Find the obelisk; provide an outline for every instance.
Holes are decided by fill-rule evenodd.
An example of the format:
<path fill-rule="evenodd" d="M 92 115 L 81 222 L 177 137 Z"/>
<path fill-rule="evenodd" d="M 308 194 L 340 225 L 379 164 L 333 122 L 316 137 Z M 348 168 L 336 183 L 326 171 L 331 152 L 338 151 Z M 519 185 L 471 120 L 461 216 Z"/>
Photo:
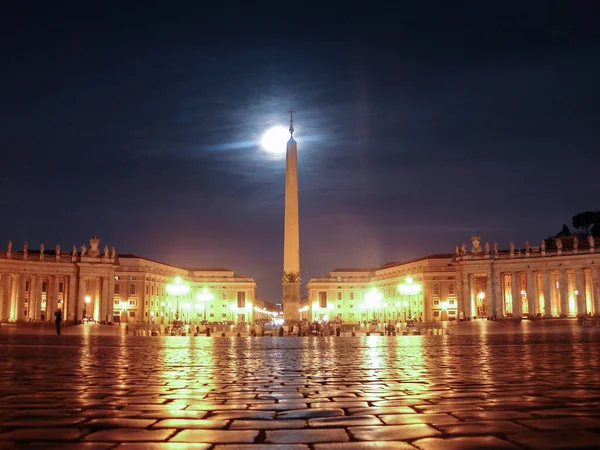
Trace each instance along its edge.
<path fill-rule="evenodd" d="M 286 156 L 285 210 L 284 223 L 284 254 L 282 280 L 283 296 L 283 309 L 285 322 L 289 325 L 296 325 L 300 319 L 300 285 L 301 281 L 300 274 L 299 247 L 299 223 L 298 188 L 297 144 L 293 136 L 294 131 L 293 110 L 290 110 L 290 138 L 287 143 Z"/>

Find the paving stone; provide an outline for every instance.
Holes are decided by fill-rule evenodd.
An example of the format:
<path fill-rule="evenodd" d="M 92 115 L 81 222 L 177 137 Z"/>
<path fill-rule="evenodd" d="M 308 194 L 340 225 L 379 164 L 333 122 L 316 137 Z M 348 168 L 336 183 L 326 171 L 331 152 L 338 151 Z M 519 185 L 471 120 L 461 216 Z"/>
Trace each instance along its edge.
<path fill-rule="evenodd" d="M 358 426 L 381 425 L 383 424 L 377 417 L 368 415 L 362 416 L 355 415 L 351 416 L 326 417 L 309 419 L 308 424 L 311 427 L 337 427 Z"/>
<path fill-rule="evenodd" d="M 176 434 L 171 440 L 173 442 L 189 442 L 193 443 L 197 442 L 220 443 L 253 443 L 259 432 L 255 430 L 185 430 Z"/>
<path fill-rule="evenodd" d="M 451 414 L 461 420 L 469 421 L 492 420 L 512 420 L 533 418 L 533 414 L 521 411 L 507 411 L 456 411 Z"/>
<path fill-rule="evenodd" d="M 576 432 L 570 431 L 564 431 L 540 433 L 538 432 L 510 435 L 507 436 L 507 440 L 514 442 L 530 450 L 558 450 L 581 449 L 596 449 L 600 448 L 600 434 L 581 430 Z"/>
<path fill-rule="evenodd" d="M 22 419 L 9 419 L 0 421 L 0 427 L 30 428 L 41 428 L 60 427 L 74 425 L 82 422 L 87 419 L 83 417 L 60 417 L 62 418 Z"/>
<path fill-rule="evenodd" d="M 59 443 L 53 442 L 39 442 L 37 443 L 21 443 L 18 448 L 28 450 L 107 450 L 115 447 L 115 443 L 78 442 L 63 442 Z M 3 449 L 0 444 L 0 450 Z"/>
<path fill-rule="evenodd" d="M 308 422 L 304 420 L 294 419 L 287 420 L 283 419 L 281 420 L 234 420 L 229 427 L 229 429 L 249 429 L 253 430 L 268 429 L 284 429 L 305 428 Z"/>
<path fill-rule="evenodd" d="M 214 447 L 214 450 L 277 450 L 309 450 L 308 445 L 298 444 L 228 444 L 223 445 L 218 445 Z"/>
<path fill-rule="evenodd" d="M 115 447 L 115 449 L 122 450 L 208 450 L 211 446 L 211 444 L 205 443 L 164 443 L 166 442 L 156 443 L 145 442 L 141 443 L 122 443 Z"/>
<path fill-rule="evenodd" d="M 115 442 L 138 441 L 162 441 L 167 439 L 171 436 L 175 434 L 177 430 L 173 429 L 167 429 L 151 430 L 131 428 L 119 428 L 117 429 L 105 430 L 92 433 L 83 438 L 87 441 L 111 441 Z"/>
<path fill-rule="evenodd" d="M 229 420 L 219 420 L 201 419 L 197 420 L 193 419 L 166 419 L 153 424 L 151 428 L 165 428 L 188 429 L 220 429 L 225 428 L 229 424 Z"/>
<path fill-rule="evenodd" d="M 438 425 L 437 428 L 446 434 L 451 435 L 499 435 L 512 433 L 527 432 L 527 428 L 521 425 L 508 421 L 496 420 L 498 421 L 486 421 Z"/>
<path fill-rule="evenodd" d="M 85 423 L 85 428 L 98 429 L 121 428 L 146 428 L 155 423 L 157 421 L 153 419 L 142 419 L 120 418 L 100 418 L 90 420 Z"/>
<path fill-rule="evenodd" d="M 297 429 L 281 430 L 273 430 L 266 431 L 266 437 L 265 442 L 270 443 L 304 443 L 335 442 L 344 442 L 350 440 L 345 430 L 337 428 L 338 429 L 307 429 L 301 430 Z"/>
<path fill-rule="evenodd" d="M 382 441 L 380 442 L 355 442 L 337 443 L 317 444 L 313 445 L 315 450 L 415 450 L 414 446 L 405 442 Z"/>
<path fill-rule="evenodd" d="M 311 409 L 313 408 L 305 410 L 294 410 L 283 412 L 277 414 L 277 419 L 307 419 L 320 417 L 343 416 L 345 412 L 341 409 Z"/>
<path fill-rule="evenodd" d="M 416 439 L 441 435 L 439 431 L 432 427 L 424 424 L 412 424 L 410 425 L 393 425 L 382 427 L 349 427 L 349 431 L 355 439 L 365 441 L 407 440 Z"/>
<path fill-rule="evenodd" d="M 77 439 L 83 435 L 82 431 L 76 428 L 20 428 L 0 434 L 0 441 L 72 441 Z"/>
<path fill-rule="evenodd" d="M 422 450 L 465 450 L 474 449 L 497 450 L 516 450 L 522 448 L 507 441 L 495 436 L 483 436 L 481 437 L 468 437 L 438 438 L 432 438 L 420 439 L 413 442 L 414 446 Z"/>
<path fill-rule="evenodd" d="M 448 414 L 442 413 L 437 414 L 404 414 L 382 415 L 378 417 L 387 425 L 402 425 L 423 423 L 424 424 L 429 424 L 435 426 L 461 422 L 460 420 Z"/>
<path fill-rule="evenodd" d="M 528 427 L 540 430 L 577 430 L 595 428 L 600 428 L 600 420 L 595 418 L 583 417 L 564 417 L 562 418 L 534 419 L 528 420 L 519 420 L 518 422 Z"/>

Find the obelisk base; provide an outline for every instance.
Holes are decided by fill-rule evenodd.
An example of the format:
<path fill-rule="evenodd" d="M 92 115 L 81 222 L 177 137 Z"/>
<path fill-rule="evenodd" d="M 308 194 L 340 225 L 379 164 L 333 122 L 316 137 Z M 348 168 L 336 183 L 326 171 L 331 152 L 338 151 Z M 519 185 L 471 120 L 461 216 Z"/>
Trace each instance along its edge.
<path fill-rule="evenodd" d="M 300 283 L 285 283 L 283 286 L 283 308 L 285 324 L 288 325 L 298 325 L 300 321 Z"/>

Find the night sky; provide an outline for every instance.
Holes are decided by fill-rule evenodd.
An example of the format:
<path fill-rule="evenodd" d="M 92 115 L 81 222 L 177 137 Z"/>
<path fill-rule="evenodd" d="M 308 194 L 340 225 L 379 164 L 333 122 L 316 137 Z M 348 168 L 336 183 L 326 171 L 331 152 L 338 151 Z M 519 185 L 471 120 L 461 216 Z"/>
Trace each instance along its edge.
<path fill-rule="evenodd" d="M 259 297 L 279 302 L 283 239 L 284 159 L 265 152 L 258 143 L 270 125 L 287 125 L 289 107 L 295 108 L 300 173 L 301 269 L 304 282 L 338 267 L 371 267 L 434 253 L 446 253 L 475 233 L 507 249 L 509 241 L 534 243 L 558 231 L 577 212 L 599 209 L 600 115 L 600 2 L 555 1 L 447 2 L 363 2 L 328 3 L 312 9 L 306 2 L 224 2 L 220 8 L 196 2 L 34 2 L 4 1 L 0 7 L 0 162 L 0 247 L 11 238 L 17 251 L 27 239 L 31 248 L 82 245 L 94 234 L 121 253 L 132 253 L 185 267 L 226 267 L 257 280 Z"/>

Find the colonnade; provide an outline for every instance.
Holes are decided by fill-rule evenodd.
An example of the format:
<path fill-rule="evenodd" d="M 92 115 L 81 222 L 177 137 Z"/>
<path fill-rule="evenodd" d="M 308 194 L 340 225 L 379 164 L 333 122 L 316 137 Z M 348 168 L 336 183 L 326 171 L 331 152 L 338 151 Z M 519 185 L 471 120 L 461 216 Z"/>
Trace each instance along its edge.
<path fill-rule="evenodd" d="M 587 266 L 573 267 L 562 266 L 540 269 L 530 268 L 510 270 L 495 270 L 494 265 L 489 265 L 484 272 L 475 271 L 462 273 L 462 292 L 460 292 L 459 305 L 465 317 L 484 315 L 497 318 L 513 317 L 518 318 L 525 316 L 531 317 L 584 316 L 589 314 L 600 315 L 600 268 L 593 263 Z M 483 310 L 487 314 L 480 314 Z"/>
<path fill-rule="evenodd" d="M 112 313 L 113 309 L 112 298 L 109 293 L 114 291 L 114 276 L 85 276 L 74 274 L 39 273 L 35 272 L 12 270 L 14 271 L 0 271 L 0 321 L 54 321 L 54 312 L 58 309 L 62 310 L 62 316 L 65 321 L 77 322 L 83 320 L 84 316 L 93 320 L 112 322 Z"/>

